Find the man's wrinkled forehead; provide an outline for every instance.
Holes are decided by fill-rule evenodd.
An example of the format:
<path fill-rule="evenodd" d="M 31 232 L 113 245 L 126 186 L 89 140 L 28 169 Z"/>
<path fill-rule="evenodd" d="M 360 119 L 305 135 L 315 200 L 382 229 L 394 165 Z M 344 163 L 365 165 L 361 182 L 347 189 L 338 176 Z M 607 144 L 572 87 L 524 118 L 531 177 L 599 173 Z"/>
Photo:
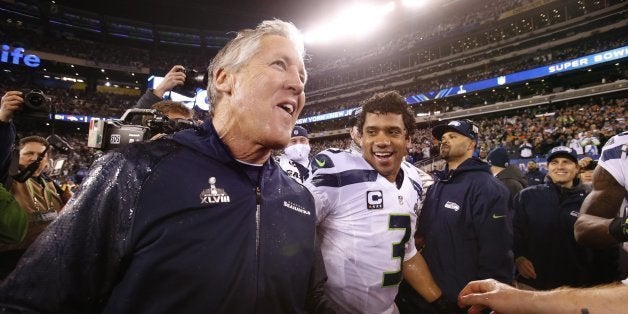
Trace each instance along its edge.
<path fill-rule="evenodd" d="M 38 142 L 27 142 L 22 145 L 20 149 L 20 152 L 29 152 L 42 153 L 45 149 L 46 147 L 42 144 Z"/>

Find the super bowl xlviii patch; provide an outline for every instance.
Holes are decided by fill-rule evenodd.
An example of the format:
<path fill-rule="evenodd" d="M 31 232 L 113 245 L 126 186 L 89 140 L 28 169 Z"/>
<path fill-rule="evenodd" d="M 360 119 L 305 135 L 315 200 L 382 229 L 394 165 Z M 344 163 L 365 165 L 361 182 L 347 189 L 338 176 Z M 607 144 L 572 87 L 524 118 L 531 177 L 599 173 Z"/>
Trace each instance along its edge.
<path fill-rule="evenodd" d="M 382 209 L 384 208 L 383 201 L 383 194 L 381 190 L 376 190 L 372 191 L 367 191 L 366 197 L 367 205 L 367 209 L 371 210 L 374 209 Z"/>
<path fill-rule="evenodd" d="M 208 181 L 210 185 L 209 189 L 204 189 L 200 194 L 201 204 L 229 203 L 230 199 L 229 194 L 225 193 L 224 189 L 218 188 L 216 186 L 216 178 L 211 176 Z"/>

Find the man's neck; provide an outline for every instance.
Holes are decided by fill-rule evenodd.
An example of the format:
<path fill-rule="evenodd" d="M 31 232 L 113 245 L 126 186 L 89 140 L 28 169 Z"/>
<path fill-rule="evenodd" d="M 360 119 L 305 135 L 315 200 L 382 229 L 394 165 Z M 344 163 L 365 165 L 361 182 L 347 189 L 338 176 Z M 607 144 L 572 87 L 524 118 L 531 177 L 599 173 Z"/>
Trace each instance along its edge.
<path fill-rule="evenodd" d="M 457 169 L 463 162 L 469 158 L 469 157 L 465 158 L 464 158 L 452 160 L 447 160 L 448 169 L 451 171 Z"/>

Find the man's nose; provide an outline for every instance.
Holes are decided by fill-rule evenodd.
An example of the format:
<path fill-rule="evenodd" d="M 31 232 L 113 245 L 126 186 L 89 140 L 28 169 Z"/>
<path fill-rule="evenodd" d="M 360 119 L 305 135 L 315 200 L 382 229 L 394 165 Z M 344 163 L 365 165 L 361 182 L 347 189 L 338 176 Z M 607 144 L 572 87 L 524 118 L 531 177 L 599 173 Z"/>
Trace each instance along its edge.
<path fill-rule="evenodd" d="M 299 95 L 300 94 L 304 91 L 304 87 L 305 83 L 302 81 L 301 76 L 298 72 L 299 71 L 295 71 L 291 73 L 290 73 L 289 77 L 286 81 L 287 88 L 293 90 L 295 95 Z"/>

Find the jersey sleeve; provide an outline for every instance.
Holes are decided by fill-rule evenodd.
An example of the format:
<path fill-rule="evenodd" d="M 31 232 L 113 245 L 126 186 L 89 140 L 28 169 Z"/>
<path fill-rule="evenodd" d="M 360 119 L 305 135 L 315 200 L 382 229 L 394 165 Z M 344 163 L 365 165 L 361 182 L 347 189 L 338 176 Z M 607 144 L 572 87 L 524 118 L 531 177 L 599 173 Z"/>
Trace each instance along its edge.
<path fill-rule="evenodd" d="M 612 175 L 619 184 L 627 188 L 628 179 L 626 175 L 628 172 L 628 132 L 624 132 L 611 138 L 605 146 L 604 146 L 600 155 L 599 165 Z"/>
<path fill-rule="evenodd" d="M 334 177 L 335 167 L 332 159 L 325 151 L 316 155 L 312 161 L 312 173 L 304 184 L 312 194 L 315 200 L 317 225 L 323 222 L 325 219 L 336 206 L 338 199 L 338 189 L 329 186 L 328 181 Z"/>

